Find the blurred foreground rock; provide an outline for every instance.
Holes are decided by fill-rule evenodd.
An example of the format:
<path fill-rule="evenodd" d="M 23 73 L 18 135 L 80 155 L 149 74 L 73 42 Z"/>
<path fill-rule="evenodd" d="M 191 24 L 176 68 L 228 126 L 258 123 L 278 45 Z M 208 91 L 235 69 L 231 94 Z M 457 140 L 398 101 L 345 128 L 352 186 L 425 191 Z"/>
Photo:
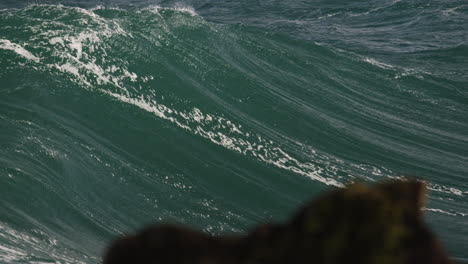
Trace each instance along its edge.
<path fill-rule="evenodd" d="M 424 223 L 421 208 L 424 202 L 426 189 L 424 183 L 410 180 L 384 183 L 373 186 L 354 184 L 342 189 L 334 190 L 324 194 L 303 207 L 284 224 L 266 224 L 260 225 L 246 235 L 216 237 L 178 225 L 164 224 L 151 226 L 134 235 L 127 235 L 115 241 L 104 256 L 104 264 L 195 263 L 203 264 L 226 263 L 314 263 L 321 264 L 344 263 L 377 263 L 381 264 L 406 263 L 450 263 L 444 250 L 436 237 Z"/>

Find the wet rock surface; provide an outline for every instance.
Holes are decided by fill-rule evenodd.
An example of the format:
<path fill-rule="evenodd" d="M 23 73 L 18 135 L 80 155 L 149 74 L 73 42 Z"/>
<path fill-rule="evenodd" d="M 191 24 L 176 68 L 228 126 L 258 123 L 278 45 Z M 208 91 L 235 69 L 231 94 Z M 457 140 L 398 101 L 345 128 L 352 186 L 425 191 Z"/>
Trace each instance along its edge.
<path fill-rule="evenodd" d="M 364 184 L 353 184 L 341 189 L 332 190 L 307 203 L 284 224 L 261 224 L 247 234 L 232 236 L 213 236 L 180 225 L 170 224 L 161 224 L 150 226 L 135 234 L 123 236 L 112 243 L 104 257 L 103 264 L 144 263 L 195 263 L 199 264 L 224 263 L 335 263 L 377 263 L 381 264 L 406 263 L 451 263 L 439 241 L 423 221 L 422 208 L 426 194 L 426 188 L 423 182 L 410 180 L 380 183 L 372 186 Z"/>

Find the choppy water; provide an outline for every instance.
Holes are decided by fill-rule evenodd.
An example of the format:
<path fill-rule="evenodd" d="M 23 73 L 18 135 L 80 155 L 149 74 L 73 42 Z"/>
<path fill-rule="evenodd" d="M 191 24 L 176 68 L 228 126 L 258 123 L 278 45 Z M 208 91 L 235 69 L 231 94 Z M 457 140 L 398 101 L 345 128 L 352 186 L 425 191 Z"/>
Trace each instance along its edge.
<path fill-rule="evenodd" d="M 257 222 L 269 220 L 280 221 L 306 200 L 325 190 L 358 180 L 375 181 L 407 175 L 429 180 L 431 191 L 425 217 L 445 244 L 452 257 L 468 259 L 468 22 L 468 4 L 464 1 L 381 0 L 367 1 L 201 1 L 65 1 L 57 2 L 0 0 L 0 263 L 98 263 L 106 245 L 117 235 L 159 220 L 173 220 L 199 227 L 214 234 L 246 231 Z"/>

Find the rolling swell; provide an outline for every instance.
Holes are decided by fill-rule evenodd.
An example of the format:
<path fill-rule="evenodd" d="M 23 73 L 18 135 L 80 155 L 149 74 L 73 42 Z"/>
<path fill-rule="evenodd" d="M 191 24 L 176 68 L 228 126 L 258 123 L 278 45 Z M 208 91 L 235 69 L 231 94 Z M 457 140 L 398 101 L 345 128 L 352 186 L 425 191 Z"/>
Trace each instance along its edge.
<path fill-rule="evenodd" d="M 103 247 L 115 235 L 138 227 L 153 220 L 174 220 L 201 227 L 212 233 L 240 231 L 265 218 L 281 218 L 301 202 L 328 186 L 339 186 L 357 180 L 379 180 L 407 174 L 430 180 L 432 192 L 427 215 L 454 256 L 465 257 L 462 245 L 467 242 L 459 230 L 466 230 L 466 186 L 468 136 L 466 91 L 462 88 L 467 76 L 445 67 L 441 73 L 426 65 L 418 66 L 421 57 L 443 62 L 455 53 L 459 59 L 466 55 L 466 43 L 453 47 L 429 47 L 413 50 L 406 63 L 396 63 L 381 54 L 391 51 L 384 46 L 379 54 L 362 55 L 357 44 L 346 49 L 339 44 L 317 43 L 288 35 L 285 27 L 297 13 L 286 15 L 286 19 L 263 28 L 255 24 L 215 23 L 187 7 L 82 8 L 53 5 L 32 5 L 20 9 L 1 11 L 0 60 L 0 110 L 0 187 L 2 211 L 0 222 L 0 260 L 9 263 L 53 262 L 78 263 L 93 263 L 99 260 Z M 340 14 L 362 14 L 370 10 L 354 7 Z M 393 5 L 371 12 L 392 11 Z"/>

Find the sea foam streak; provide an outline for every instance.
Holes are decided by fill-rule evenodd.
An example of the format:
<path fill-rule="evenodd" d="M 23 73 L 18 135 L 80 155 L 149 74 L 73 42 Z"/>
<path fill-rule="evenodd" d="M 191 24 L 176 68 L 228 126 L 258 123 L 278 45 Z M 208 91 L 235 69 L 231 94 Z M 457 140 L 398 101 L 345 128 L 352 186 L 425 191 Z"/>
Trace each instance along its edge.
<path fill-rule="evenodd" d="M 5 39 L 0 39 L 0 49 L 8 50 L 12 50 L 13 51 L 19 55 L 29 60 L 31 60 L 35 62 L 39 62 L 40 60 L 40 58 L 39 58 L 18 44 L 17 44 Z"/>
<path fill-rule="evenodd" d="M 178 126 L 195 134 L 208 139 L 212 142 L 216 144 L 245 155 L 249 155 L 255 157 L 264 162 L 308 177 L 326 184 L 340 187 L 344 185 L 333 179 L 320 176 L 321 169 L 309 163 L 302 163 L 288 154 L 280 148 L 275 146 L 272 141 L 268 141 L 259 136 L 249 133 L 249 137 L 256 137 L 257 143 L 252 143 L 246 137 L 247 133 L 242 132 L 238 127 L 230 121 L 223 118 L 210 115 L 203 114 L 199 109 L 195 108 L 189 113 L 178 112 L 163 105 L 155 103 L 149 103 L 143 99 L 129 98 L 125 96 L 107 91 L 101 91 L 117 99 L 122 102 L 128 103 L 138 107 L 159 117 L 170 121 Z M 238 137 L 224 133 L 220 131 L 214 131 L 211 125 L 207 130 L 203 125 L 207 119 L 209 123 L 214 122 L 219 124 L 221 128 L 228 129 L 239 136 L 244 136 L 244 138 Z M 184 123 L 174 117 L 173 114 L 183 118 Z"/>

